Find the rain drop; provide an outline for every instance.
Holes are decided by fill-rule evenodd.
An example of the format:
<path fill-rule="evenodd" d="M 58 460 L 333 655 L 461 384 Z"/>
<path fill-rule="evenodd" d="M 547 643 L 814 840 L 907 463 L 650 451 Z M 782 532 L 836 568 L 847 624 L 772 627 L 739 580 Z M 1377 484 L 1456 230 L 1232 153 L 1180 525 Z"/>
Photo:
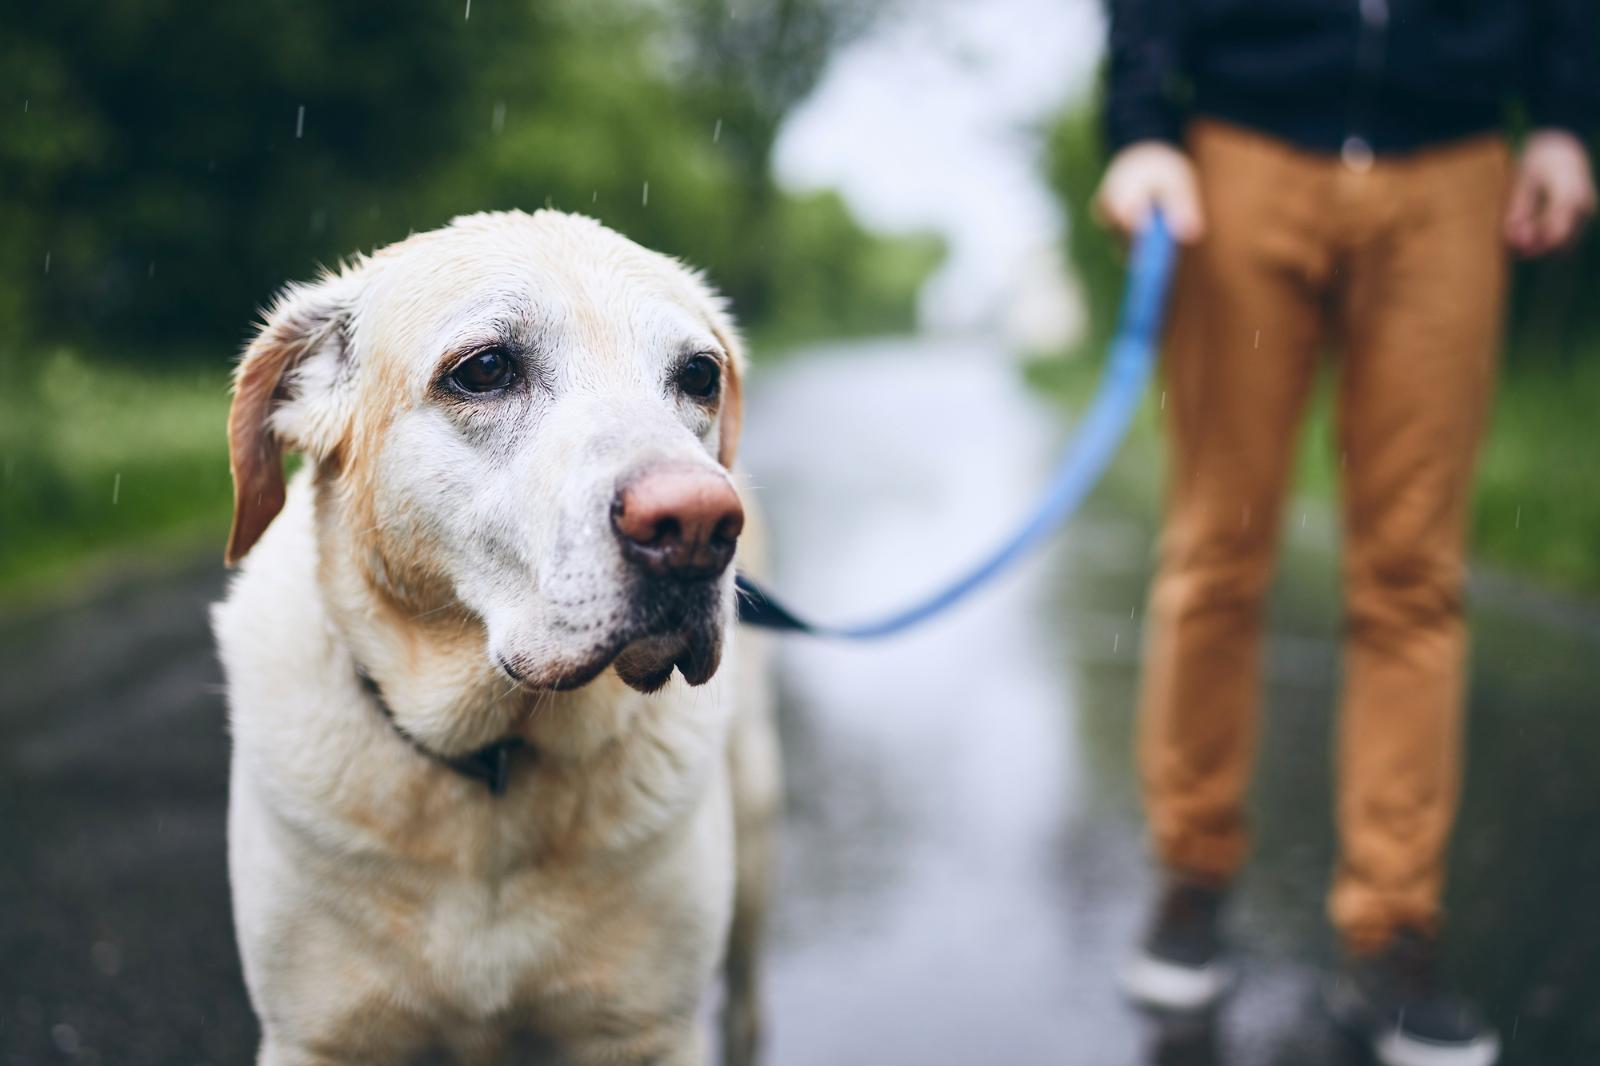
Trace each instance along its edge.
<path fill-rule="evenodd" d="M 642 189 L 642 206 L 648 206 L 649 200 L 649 193 L 650 185 L 648 181 L 644 181 Z"/>
<path fill-rule="evenodd" d="M 295 128 L 295 139 L 302 139 L 305 114 L 305 105 L 300 105 L 297 110 L 297 114 Z"/>
<path fill-rule="evenodd" d="M 713 135 L 712 139 L 714 144 L 719 143 L 722 126 L 722 120 L 719 116 L 714 125 Z"/>

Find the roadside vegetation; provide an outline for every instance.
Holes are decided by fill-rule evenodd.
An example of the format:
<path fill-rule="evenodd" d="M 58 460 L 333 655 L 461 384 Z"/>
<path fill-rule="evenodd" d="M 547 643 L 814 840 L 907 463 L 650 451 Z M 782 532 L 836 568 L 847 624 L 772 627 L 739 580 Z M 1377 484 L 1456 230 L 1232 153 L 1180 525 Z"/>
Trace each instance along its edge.
<path fill-rule="evenodd" d="M 1473 546 L 1478 561 L 1534 579 L 1545 586 L 1600 596 L 1600 435 L 1595 418 L 1600 408 L 1600 300 L 1600 237 L 1592 228 L 1583 246 L 1556 261 L 1520 265 L 1516 271 L 1512 314 L 1492 427 L 1480 461 L 1474 505 Z M 1037 361 L 1029 374 L 1038 385 L 1076 408 L 1091 393 L 1112 328 L 1122 282 L 1121 251 L 1090 219 L 1088 205 L 1104 161 L 1092 109 L 1075 109 L 1062 115 L 1049 132 L 1048 161 L 1051 184 L 1073 224 L 1067 240 L 1067 252 L 1083 285 L 1091 325 L 1073 351 Z M 1315 397 L 1298 449 L 1295 506 L 1329 509 L 1336 503 L 1338 467 L 1328 375 Z M 1156 506 L 1161 486 L 1158 387 L 1142 411 L 1129 448 L 1115 469 L 1123 491 L 1136 494 L 1144 505 Z"/>
<path fill-rule="evenodd" d="M 917 289 L 944 253 L 937 238 L 882 238 L 864 230 L 834 193 L 792 194 L 773 182 L 770 158 L 779 123 L 814 84 L 829 56 L 876 17 L 876 0 L 791 0 L 729 9 L 725 0 L 356 0 L 329 6 L 286 1 L 178 8 L 136 0 L 68 0 L 0 9 L 0 62 L 9 74 L 0 106 L 0 417 L 0 600 L 56 589 L 110 561 L 155 556 L 193 542 L 215 551 L 229 515 L 224 435 L 228 370 L 256 314 L 282 283 L 468 211 L 549 206 L 591 214 L 644 244 L 694 262 L 730 297 L 758 352 L 810 337 L 906 330 L 912 323 Z"/>
<path fill-rule="evenodd" d="M 224 443 L 228 377 L 221 367 L 149 368 L 105 361 L 89 361 L 64 348 L 41 354 L 25 373 L 12 373 L 0 397 L 0 589 L 8 598 L 35 596 L 90 576 L 89 570 L 124 566 L 160 548 L 162 555 L 187 550 L 219 560 L 231 510 L 231 487 Z"/>

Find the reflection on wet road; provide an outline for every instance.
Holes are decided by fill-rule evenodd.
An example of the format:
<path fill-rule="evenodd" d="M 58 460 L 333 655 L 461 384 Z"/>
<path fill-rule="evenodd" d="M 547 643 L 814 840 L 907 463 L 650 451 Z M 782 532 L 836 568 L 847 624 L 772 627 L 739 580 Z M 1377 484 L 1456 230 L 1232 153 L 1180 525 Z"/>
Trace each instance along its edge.
<path fill-rule="evenodd" d="M 1328 732 L 1336 680 L 1338 623 L 1332 559 L 1314 544 L 1292 554 L 1276 598 L 1267 676 L 1269 715 L 1255 800 L 1258 856 L 1243 887 L 1235 927 L 1249 964 L 1243 989 L 1214 1030 L 1158 1031 L 1119 1003 L 1110 968 L 1137 928 L 1147 884 L 1128 743 L 1152 520 L 1111 485 L 1053 549 L 958 613 L 897 641 L 849 648 L 791 639 L 781 658 L 790 799 L 770 969 L 773 1064 L 1198 1063 L 1327 1066 L 1348 1061 L 1312 1003 L 1316 970 L 1329 956 L 1320 898 L 1331 856 Z M 135 583 L 86 604 L 0 624 L 0 1065 L 60 1062 L 220 1064 L 248 1061 L 255 1035 L 235 963 L 221 849 L 227 739 L 203 611 L 221 579 L 213 571 Z M 1024 510 L 1062 435 L 1053 411 L 1024 390 L 1008 357 L 981 344 L 896 343 L 845 347 L 777 365 L 753 382 L 747 457 L 777 537 L 778 590 L 809 613 L 846 620 L 900 603 L 984 548 Z M 1600 624 L 1594 611 L 1480 581 L 1470 767 L 1451 896 L 1455 971 L 1504 1026 L 1511 1064 L 1587 1064 L 1600 1058 Z"/>
<path fill-rule="evenodd" d="M 1328 734 L 1337 683 L 1337 606 L 1333 559 L 1324 546 L 1292 548 L 1274 603 L 1267 678 L 1269 715 L 1255 799 L 1258 850 L 1233 922 L 1246 955 L 1247 980 L 1216 1026 L 1158 1028 L 1122 1006 L 1110 972 L 1141 923 L 1147 883 L 1130 749 L 1142 606 L 1154 532 L 1152 517 L 1119 501 L 1111 486 L 1049 552 L 963 610 L 900 640 L 851 648 L 794 639 L 783 656 L 786 755 L 792 780 L 772 979 L 774 1063 L 1115 1063 L 1336 1064 L 1352 1059 L 1316 1007 L 1317 969 L 1332 957 L 1320 903 L 1332 852 Z M 900 604 L 982 552 L 1028 508 L 1062 437 L 1053 411 L 1027 392 L 1004 354 L 980 344 L 896 344 L 834 351 L 780 365 L 755 384 L 747 456 L 778 534 L 778 589 L 813 616 L 849 620 Z M 1600 1062 L 1600 920 L 1592 903 L 1600 888 L 1600 619 L 1492 587 L 1478 589 L 1473 753 L 1451 896 L 1455 967 L 1465 987 L 1485 997 L 1508 1037 L 1508 1063 Z"/>

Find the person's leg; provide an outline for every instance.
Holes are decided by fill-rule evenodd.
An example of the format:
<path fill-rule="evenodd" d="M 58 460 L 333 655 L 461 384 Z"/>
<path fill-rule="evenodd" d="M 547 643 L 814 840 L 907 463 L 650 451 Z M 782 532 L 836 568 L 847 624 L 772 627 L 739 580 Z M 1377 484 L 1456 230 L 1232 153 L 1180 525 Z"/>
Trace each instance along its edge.
<path fill-rule="evenodd" d="M 1370 232 L 1355 232 L 1347 261 L 1349 282 L 1338 311 L 1346 341 L 1340 399 L 1340 433 L 1344 464 L 1347 643 L 1338 759 L 1340 860 L 1329 902 L 1330 916 L 1352 953 L 1379 952 L 1402 927 L 1432 936 L 1438 919 L 1447 840 L 1457 804 L 1466 641 L 1463 613 L 1464 545 L 1474 460 L 1490 401 L 1502 321 L 1506 265 L 1500 230 L 1508 169 L 1507 150 L 1495 139 L 1435 150 L 1355 176 Z"/>
<path fill-rule="evenodd" d="M 1335 164 L 1294 150 L 1264 137 L 1213 124 L 1196 124 L 1190 146 L 1199 176 L 1207 226 L 1205 239 L 1183 250 L 1169 322 L 1163 381 L 1170 459 L 1169 485 L 1158 572 L 1152 588 L 1140 715 L 1138 756 L 1154 851 L 1161 864 L 1177 876 L 1215 885 L 1231 879 L 1246 852 L 1243 806 L 1257 733 L 1262 603 L 1272 568 L 1281 502 L 1304 402 L 1314 376 L 1323 330 L 1324 297 L 1331 269 L 1326 203 Z"/>

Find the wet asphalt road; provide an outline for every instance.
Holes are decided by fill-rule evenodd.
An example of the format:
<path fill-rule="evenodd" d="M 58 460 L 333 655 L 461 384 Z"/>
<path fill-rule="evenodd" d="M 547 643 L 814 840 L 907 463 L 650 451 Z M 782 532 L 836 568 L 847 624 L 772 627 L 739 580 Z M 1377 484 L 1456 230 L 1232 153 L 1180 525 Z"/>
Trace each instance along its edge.
<path fill-rule="evenodd" d="M 1166 1063 L 1319 1066 L 1359 1062 L 1321 1020 L 1314 1003 L 1315 975 L 1331 954 L 1320 899 L 1331 858 L 1329 729 L 1337 666 L 1336 579 L 1319 515 L 1298 535 L 1275 598 L 1267 677 L 1269 717 L 1254 800 L 1259 852 L 1240 891 L 1233 924 L 1248 967 L 1242 990 L 1214 1027 L 1165 1032 L 1120 1005 L 1109 972 L 1139 924 L 1147 883 L 1129 755 L 1141 607 L 1154 528 L 1111 485 L 1053 549 L 961 612 L 899 641 L 851 649 L 791 640 L 780 660 L 789 798 L 769 972 L 772 1064 Z M 256 1038 L 232 945 L 222 845 L 227 741 L 204 607 L 221 589 L 221 573 L 202 564 L 164 577 L 135 579 L 83 603 L 0 622 L 0 1063 L 226 1064 L 248 1061 Z M 778 538 L 779 588 L 797 605 L 833 619 L 893 605 L 985 547 L 1026 505 L 1061 436 L 1051 412 L 1025 391 L 1005 358 L 980 343 L 848 346 L 780 365 L 753 384 L 747 457 Z M 1452 971 L 1504 1028 L 1510 1064 L 1600 1063 L 1600 611 L 1478 580 L 1470 769 L 1451 888 Z"/>

